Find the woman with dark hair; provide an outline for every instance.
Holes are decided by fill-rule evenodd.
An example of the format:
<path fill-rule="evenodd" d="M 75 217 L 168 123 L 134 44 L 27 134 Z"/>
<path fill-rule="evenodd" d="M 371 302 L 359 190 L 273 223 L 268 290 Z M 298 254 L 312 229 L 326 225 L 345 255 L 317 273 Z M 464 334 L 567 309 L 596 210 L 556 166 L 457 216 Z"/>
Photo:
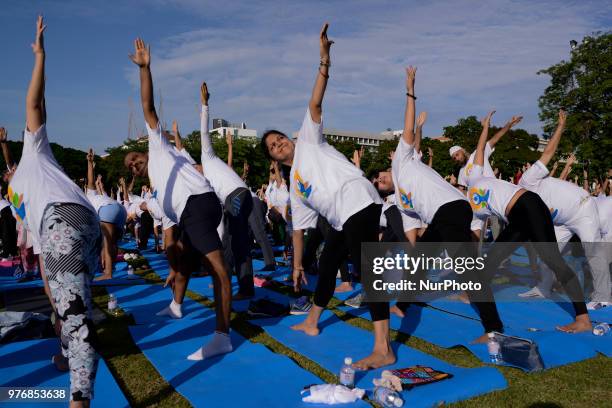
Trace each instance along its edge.
<path fill-rule="evenodd" d="M 292 327 L 314 337 L 319 333 L 318 322 L 324 309 L 333 295 L 338 267 L 349 256 L 355 261 L 357 272 L 360 268 L 361 242 L 378 242 L 378 227 L 382 203 L 379 195 L 360 170 L 326 142 L 322 132 L 322 103 L 329 76 L 331 42 L 327 36 L 328 24 L 324 24 L 320 34 L 320 64 L 308 108 L 296 142 L 279 131 L 267 131 L 261 140 L 264 151 L 270 158 L 286 166 L 291 166 L 290 179 L 290 196 L 293 224 L 293 241 L 294 249 L 293 278 L 295 290 L 299 291 L 301 284 L 307 282 L 302 263 L 304 244 L 304 230 L 316 227 L 318 215 L 325 217 L 333 228 L 329 235 L 319 262 L 319 278 L 315 292 L 314 303 L 305 321 Z M 393 364 L 397 360 L 390 346 L 389 333 L 389 303 L 370 303 L 370 310 L 374 324 L 375 340 L 372 354 L 354 364 L 364 370 Z"/>

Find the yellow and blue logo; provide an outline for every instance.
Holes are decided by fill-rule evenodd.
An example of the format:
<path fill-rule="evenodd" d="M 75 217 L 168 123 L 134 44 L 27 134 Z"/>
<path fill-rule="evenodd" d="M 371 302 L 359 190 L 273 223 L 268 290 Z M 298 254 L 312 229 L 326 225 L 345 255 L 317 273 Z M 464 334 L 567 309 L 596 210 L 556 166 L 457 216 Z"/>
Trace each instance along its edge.
<path fill-rule="evenodd" d="M 550 209 L 551 216 L 554 221 L 555 218 L 558 214 L 558 209 L 550 208 L 549 211 Z"/>
<path fill-rule="evenodd" d="M 408 209 L 412 209 L 414 208 L 412 200 L 412 196 L 411 192 L 407 193 L 402 189 L 401 188 L 399 189 L 400 195 L 400 201 L 403 208 Z"/>
<path fill-rule="evenodd" d="M 301 177 L 298 171 L 296 169 L 294 176 L 294 180 L 296 184 L 295 188 L 298 195 L 304 199 L 308 199 L 312 191 L 312 186 L 308 184 L 310 183 L 304 181 Z"/>
<path fill-rule="evenodd" d="M 489 190 L 480 189 L 473 187 L 469 191 L 468 197 L 472 208 L 475 212 L 481 209 L 487 208 L 490 194 Z"/>
<path fill-rule="evenodd" d="M 26 214 L 25 210 L 25 206 L 23 202 L 23 194 L 18 194 L 13 191 L 12 187 L 9 184 L 7 197 L 9 202 L 14 209 L 15 216 L 17 217 L 17 220 L 23 222 L 25 218 Z"/>

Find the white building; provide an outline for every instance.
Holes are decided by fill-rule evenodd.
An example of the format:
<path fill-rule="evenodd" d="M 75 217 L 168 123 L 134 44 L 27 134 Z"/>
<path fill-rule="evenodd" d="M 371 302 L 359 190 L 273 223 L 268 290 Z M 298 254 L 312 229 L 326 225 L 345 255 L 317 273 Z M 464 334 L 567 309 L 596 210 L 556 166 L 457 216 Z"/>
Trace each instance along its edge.
<path fill-rule="evenodd" d="M 234 138 L 251 139 L 257 139 L 257 130 L 253 129 L 246 129 L 246 125 L 245 127 L 219 127 L 214 129 L 210 132 L 217 132 L 220 136 L 225 137 L 229 132 Z"/>
<path fill-rule="evenodd" d="M 340 142 L 347 141 L 351 141 L 356 142 L 359 146 L 370 147 L 378 147 L 381 141 L 388 140 L 393 140 L 396 136 L 390 132 L 375 133 L 351 131 L 323 128 L 323 135 L 330 141 L 336 141 Z M 297 139 L 298 132 L 292 132 L 293 139 Z"/>

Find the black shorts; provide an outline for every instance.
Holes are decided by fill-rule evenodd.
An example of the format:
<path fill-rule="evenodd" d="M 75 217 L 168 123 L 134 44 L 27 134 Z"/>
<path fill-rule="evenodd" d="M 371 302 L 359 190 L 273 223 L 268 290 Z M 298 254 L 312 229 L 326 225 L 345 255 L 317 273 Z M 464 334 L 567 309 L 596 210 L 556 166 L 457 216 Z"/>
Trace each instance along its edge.
<path fill-rule="evenodd" d="M 222 207 L 215 193 L 209 192 L 190 196 L 182 213 L 179 224 L 180 232 L 179 239 L 183 245 L 186 251 L 196 250 L 201 255 L 206 255 L 213 251 L 222 249 L 222 244 L 218 234 L 217 229 L 222 217 Z"/>

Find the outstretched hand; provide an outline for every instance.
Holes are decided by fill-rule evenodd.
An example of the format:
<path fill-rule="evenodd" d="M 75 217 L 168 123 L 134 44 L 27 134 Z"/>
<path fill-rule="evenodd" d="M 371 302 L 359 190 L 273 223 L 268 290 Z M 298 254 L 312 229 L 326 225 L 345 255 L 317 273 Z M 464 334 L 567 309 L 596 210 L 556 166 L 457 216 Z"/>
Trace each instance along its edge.
<path fill-rule="evenodd" d="M 4 127 L 0 127 L 0 143 L 2 143 L 6 142 L 8 138 L 7 137 L 7 132 L 5 128 Z"/>
<path fill-rule="evenodd" d="M 44 36 L 43 34 L 47 26 L 44 24 L 44 20 L 42 16 L 43 15 L 39 15 L 37 19 L 36 28 L 36 33 L 35 42 L 31 45 L 32 49 L 35 54 L 44 54 Z"/>
<path fill-rule="evenodd" d="M 201 97 L 201 101 L 202 105 L 208 105 L 209 97 L 210 99 L 210 94 L 208 91 L 207 85 L 206 82 L 202 82 L 200 95 Z"/>
<path fill-rule="evenodd" d="M 423 127 L 427 119 L 427 112 L 425 111 L 422 112 L 421 111 L 417 118 L 416 123 L 417 127 Z"/>
<path fill-rule="evenodd" d="M 177 135 L 179 135 L 179 131 L 178 124 L 176 120 L 173 120 L 172 125 L 172 134 L 176 136 Z"/>
<path fill-rule="evenodd" d="M 90 148 L 86 156 L 86 158 L 89 163 L 93 163 L 94 159 L 94 152 L 92 148 Z"/>
<path fill-rule="evenodd" d="M 560 109 L 558 115 L 558 125 L 563 125 L 564 127 L 566 122 L 567 116 L 567 112 L 562 109 Z"/>
<path fill-rule="evenodd" d="M 327 34 L 327 30 L 330 24 L 326 22 L 323 26 L 320 33 L 320 55 L 322 62 L 329 63 L 330 51 L 331 46 L 334 42 L 328 38 Z"/>
<path fill-rule="evenodd" d="M 149 67 L 150 65 L 150 46 L 147 46 L 142 39 L 138 38 L 134 41 L 135 50 L 134 54 L 128 54 L 129 58 L 137 65 L 142 68 Z"/>
<path fill-rule="evenodd" d="M 413 93 L 417 68 L 412 66 L 408 66 L 406 69 L 406 73 L 407 77 L 406 81 L 406 85 L 408 92 Z"/>
<path fill-rule="evenodd" d="M 430 147 L 428 147 L 428 153 L 429 157 L 433 157 L 434 156 L 433 149 Z"/>
<path fill-rule="evenodd" d="M 492 116 L 494 115 L 496 111 L 494 110 L 493 110 L 489 112 L 481 121 L 482 126 L 487 128 L 490 127 L 490 124 Z"/>
<path fill-rule="evenodd" d="M 518 116 L 514 116 L 505 124 L 510 128 L 511 128 L 520 123 L 523 118 L 524 117 L 520 116 L 516 115 Z"/>

